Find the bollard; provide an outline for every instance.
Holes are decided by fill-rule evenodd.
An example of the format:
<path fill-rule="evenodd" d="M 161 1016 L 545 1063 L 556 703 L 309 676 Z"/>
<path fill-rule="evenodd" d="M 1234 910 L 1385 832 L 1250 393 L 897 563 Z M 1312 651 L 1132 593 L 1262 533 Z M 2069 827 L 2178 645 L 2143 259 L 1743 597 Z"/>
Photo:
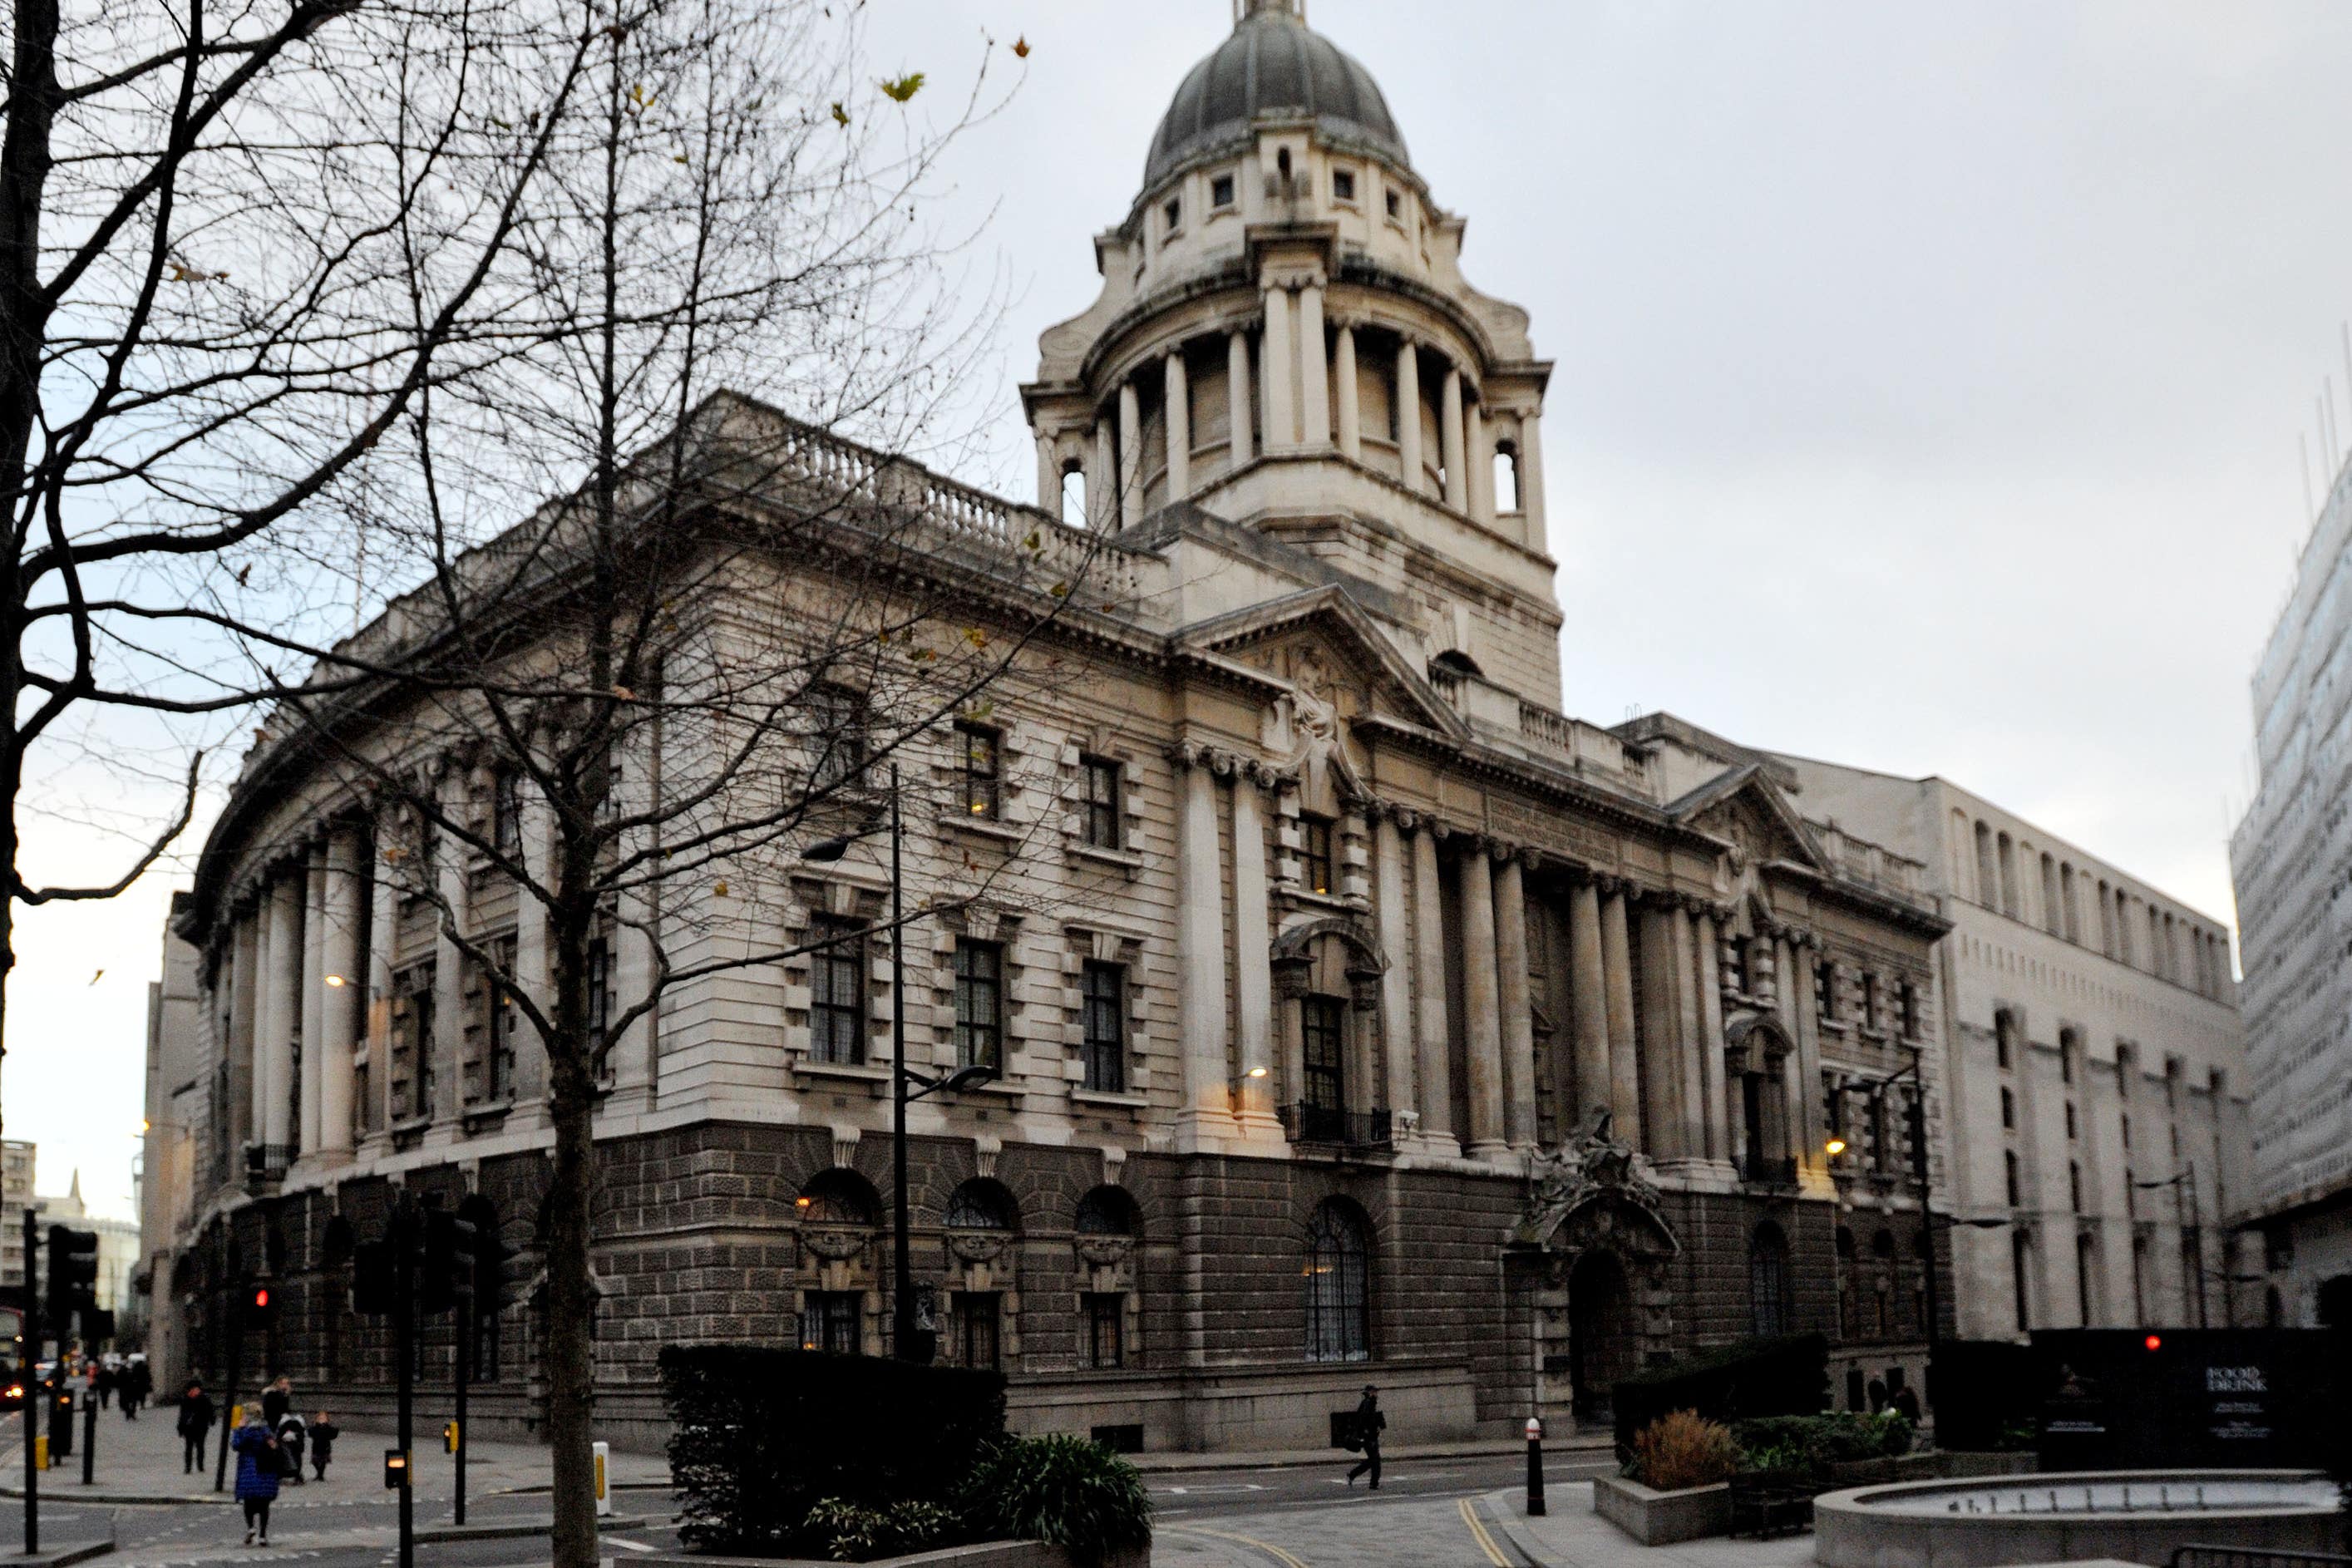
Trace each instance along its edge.
<path fill-rule="evenodd" d="M 1530 1517 L 1546 1515 L 1542 1454 L 1542 1424 L 1539 1417 L 1531 1415 L 1525 1424 L 1528 1451 L 1526 1514 Z"/>
<path fill-rule="evenodd" d="M 607 1474 L 609 1458 L 609 1444 L 604 1441 L 594 1441 L 593 1446 L 595 1511 L 598 1516 L 606 1516 L 612 1512 L 612 1501 L 610 1497 Z"/>
<path fill-rule="evenodd" d="M 94 1395 L 86 1393 L 83 1397 L 82 1462 L 82 1484 L 92 1484 L 94 1477 L 95 1436 L 98 1404 Z"/>

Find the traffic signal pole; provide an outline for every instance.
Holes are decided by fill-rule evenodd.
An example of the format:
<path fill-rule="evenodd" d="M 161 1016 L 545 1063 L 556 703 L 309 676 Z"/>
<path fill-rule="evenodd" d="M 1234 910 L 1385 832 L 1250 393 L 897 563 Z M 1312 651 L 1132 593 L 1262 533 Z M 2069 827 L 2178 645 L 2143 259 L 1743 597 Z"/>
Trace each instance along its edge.
<path fill-rule="evenodd" d="M 244 1331 L 243 1290 L 241 1285 L 228 1296 L 229 1349 L 226 1363 L 226 1379 L 223 1388 L 220 1405 L 221 1424 L 215 1464 L 215 1491 L 224 1490 L 227 1453 L 230 1446 L 237 1379 L 241 1374 L 242 1343 Z"/>
<path fill-rule="evenodd" d="M 451 1446 L 454 1460 L 454 1523 L 460 1526 L 466 1524 L 468 1364 L 472 1358 L 473 1305 L 471 1289 L 462 1285 L 457 1306 L 457 1340 L 455 1359 L 454 1416 Z"/>
<path fill-rule="evenodd" d="M 415 1568 L 413 1460 L 413 1354 L 415 1274 L 415 1247 L 409 1194 L 404 1190 L 397 1200 L 392 1223 L 395 1276 L 393 1307 L 396 1366 L 397 1443 L 403 1461 L 398 1495 L 398 1568 Z"/>
<path fill-rule="evenodd" d="M 37 1451 L 39 1423 L 47 1398 L 35 1375 L 41 1344 L 40 1300 L 36 1276 L 38 1268 L 36 1212 L 28 1206 L 24 1215 L 25 1274 L 24 1320 L 24 1350 L 20 1368 L 25 1421 L 24 1446 L 24 1550 L 27 1556 L 38 1552 L 38 1474 Z"/>

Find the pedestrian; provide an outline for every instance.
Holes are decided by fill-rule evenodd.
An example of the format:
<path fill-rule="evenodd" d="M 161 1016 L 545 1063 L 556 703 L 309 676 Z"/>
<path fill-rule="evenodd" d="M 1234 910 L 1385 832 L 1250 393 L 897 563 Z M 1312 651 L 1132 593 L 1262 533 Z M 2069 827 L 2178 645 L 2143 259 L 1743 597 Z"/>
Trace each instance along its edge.
<path fill-rule="evenodd" d="M 335 1440 L 340 1435 L 339 1429 L 332 1423 L 328 1413 L 321 1410 L 310 1425 L 308 1430 L 310 1447 L 310 1458 L 316 1479 L 323 1481 Z"/>
<path fill-rule="evenodd" d="M 1348 1472 L 1347 1480 L 1351 1488 L 1358 1475 L 1370 1471 L 1369 1489 L 1380 1489 L 1381 1471 L 1381 1433 L 1385 1426 L 1385 1416 L 1378 1408 L 1377 1387 L 1368 1383 L 1353 1418 L 1354 1432 L 1360 1444 L 1363 1458 Z"/>
<path fill-rule="evenodd" d="M 245 1545 L 256 1544 L 268 1545 L 268 1508 L 278 1493 L 282 1456 L 278 1440 L 258 1410 L 248 1413 L 247 1425 L 234 1435 L 234 1447 L 238 1458 L 235 1494 L 242 1507 L 247 1525 Z"/>
<path fill-rule="evenodd" d="M 121 1403 L 124 1418 L 128 1421 L 136 1421 L 139 1412 L 152 1396 L 152 1373 L 149 1363 L 143 1359 L 134 1359 L 126 1368 Z"/>
<path fill-rule="evenodd" d="M 1868 1382 L 1866 1390 L 1871 1414 L 1875 1415 L 1881 1414 L 1887 1408 L 1889 1398 L 1888 1385 L 1882 1378 L 1873 1377 Z"/>
<path fill-rule="evenodd" d="M 96 1392 L 98 1406 L 101 1409 L 110 1408 L 110 1400 L 118 1388 L 119 1373 L 111 1365 L 101 1363 L 97 1365 L 92 1380 Z"/>
<path fill-rule="evenodd" d="M 1894 1411 L 1916 1428 L 1920 1423 L 1922 1412 L 1918 1396 L 1908 1384 L 1894 1393 L 1890 1402 Z"/>
<path fill-rule="evenodd" d="M 266 1387 L 261 1399 L 261 1411 L 268 1424 L 273 1430 L 292 1407 L 290 1378 L 281 1373 Z"/>
<path fill-rule="evenodd" d="M 297 1414 L 289 1411 L 278 1420 L 275 1428 L 283 1458 L 281 1473 L 296 1486 L 305 1485 L 302 1465 L 306 1438 L 306 1430 L 302 1418 Z"/>
<path fill-rule="evenodd" d="M 207 1436 L 215 1419 L 215 1405 L 197 1381 L 191 1379 L 181 1403 L 177 1428 L 184 1440 L 184 1474 L 200 1471 L 205 1468 Z"/>

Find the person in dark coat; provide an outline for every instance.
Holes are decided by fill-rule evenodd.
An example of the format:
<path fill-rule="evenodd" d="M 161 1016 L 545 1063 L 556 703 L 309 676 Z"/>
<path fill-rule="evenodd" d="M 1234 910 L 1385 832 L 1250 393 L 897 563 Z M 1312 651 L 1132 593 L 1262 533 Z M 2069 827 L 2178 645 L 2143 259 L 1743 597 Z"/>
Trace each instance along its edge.
<path fill-rule="evenodd" d="M 101 1363 L 97 1365 L 91 1381 L 95 1391 L 98 1405 L 100 1409 L 110 1408 L 112 1396 L 117 1392 L 120 1381 L 120 1373 L 112 1366 Z"/>
<path fill-rule="evenodd" d="M 235 1495 L 242 1506 L 247 1524 L 245 1544 L 268 1544 L 268 1509 L 278 1494 L 282 1459 L 278 1441 L 257 1410 L 248 1414 L 247 1424 L 234 1435 L 233 1445 L 238 1459 Z"/>
<path fill-rule="evenodd" d="M 1348 1472 L 1347 1480 L 1351 1487 L 1357 1476 L 1369 1471 L 1370 1490 L 1380 1489 L 1381 1470 L 1381 1434 L 1386 1424 L 1384 1415 L 1378 1410 L 1377 1387 L 1367 1384 L 1354 1416 L 1354 1426 L 1364 1458 Z"/>
<path fill-rule="evenodd" d="M 332 1423 L 328 1413 L 321 1410 L 308 1429 L 310 1449 L 310 1458 L 316 1479 L 322 1481 L 331 1456 L 333 1445 L 341 1431 Z"/>
<path fill-rule="evenodd" d="M 281 1373 L 268 1386 L 261 1395 L 261 1411 L 267 1425 L 274 1430 L 290 1410 L 292 1405 L 290 1379 Z"/>
<path fill-rule="evenodd" d="M 1922 1413 L 1920 1402 L 1916 1393 L 1907 1384 L 1893 1394 L 1890 1402 L 1892 1410 L 1907 1421 L 1916 1428 L 1920 1423 Z"/>
<path fill-rule="evenodd" d="M 125 1420 L 135 1421 L 139 1412 L 152 1396 L 152 1372 L 148 1362 L 142 1360 L 131 1363 L 126 1370 L 121 1402 Z"/>
<path fill-rule="evenodd" d="M 214 1403 L 197 1382 L 192 1380 L 187 1386 L 180 1407 L 177 1428 L 184 1440 L 184 1474 L 199 1471 L 205 1468 L 207 1436 L 215 1419 L 215 1408 Z"/>

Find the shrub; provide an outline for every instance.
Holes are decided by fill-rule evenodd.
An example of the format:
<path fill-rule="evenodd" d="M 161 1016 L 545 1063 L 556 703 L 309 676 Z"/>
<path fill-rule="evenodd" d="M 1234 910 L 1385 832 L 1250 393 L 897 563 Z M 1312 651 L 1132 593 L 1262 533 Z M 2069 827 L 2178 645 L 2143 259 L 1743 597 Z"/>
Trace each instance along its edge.
<path fill-rule="evenodd" d="M 1876 1415 L 1844 1412 L 1813 1415 L 1761 1417 L 1739 1421 L 1734 1429 L 1738 1446 L 1748 1453 L 1750 1468 L 1803 1469 L 1818 1480 L 1827 1480 L 1832 1465 L 1899 1456 L 1909 1450 L 1913 1432 L 1907 1420 L 1891 1411 Z"/>
<path fill-rule="evenodd" d="M 948 1504 L 957 1484 L 1003 1434 L 1003 1376 L 995 1373 L 915 1365 L 893 1360 L 744 1346 L 668 1346 L 659 1355 L 665 1399 L 674 1426 L 668 1453 L 683 1513 L 682 1540 L 695 1550 L 775 1554 L 828 1550 L 834 1537 L 812 1527 L 811 1513 L 821 1500 L 883 1513 L 905 1503 Z"/>
<path fill-rule="evenodd" d="M 1065 1547 L 1083 1560 L 1094 1561 L 1113 1549 L 1145 1546 L 1150 1542 L 1150 1501 L 1137 1468 L 1091 1439 L 1058 1435 L 1032 1438 L 1009 1438 L 991 1447 L 972 1470 L 963 1490 L 965 1519 L 982 1534 L 1042 1541 Z"/>
<path fill-rule="evenodd" d="M 1632 1475 L 1644 1485 L 1663 1492 L 1725 1482 L 1739 1468 L 1740 1451 L 1730 1429 L 1718 1422 L 1707 1420 L 1688 1410 L 1667 1413 L 1643 1429 L 1634 1438 Z"/>
<path fill-rule="evenodd" d="M 1621 1461 L 1631 1457 L 1633 1434 L 1673 1410 L 1689 1410 L 1716 1421 L 1778 1415 L 1810 1415 L 1828 1405 L 1827 1340 L 1818 1333 L 1743 1341 L 1701 1352 L 1676 1363 L 1619 1381 L 1612 1390 L 1617 1449 Z"/>
<path fill-rule="evenodd" d="M 808 1534 L 821 1541 L 832 1560 L 849 1562 L 923 1551 L 945 1542 L 957 1533 L 960 1521 L 953 1512 L 937 1504 L 907 1500 L 881 1509 L 829 1497 L 811 1506 L 804 1522 Z"/>

